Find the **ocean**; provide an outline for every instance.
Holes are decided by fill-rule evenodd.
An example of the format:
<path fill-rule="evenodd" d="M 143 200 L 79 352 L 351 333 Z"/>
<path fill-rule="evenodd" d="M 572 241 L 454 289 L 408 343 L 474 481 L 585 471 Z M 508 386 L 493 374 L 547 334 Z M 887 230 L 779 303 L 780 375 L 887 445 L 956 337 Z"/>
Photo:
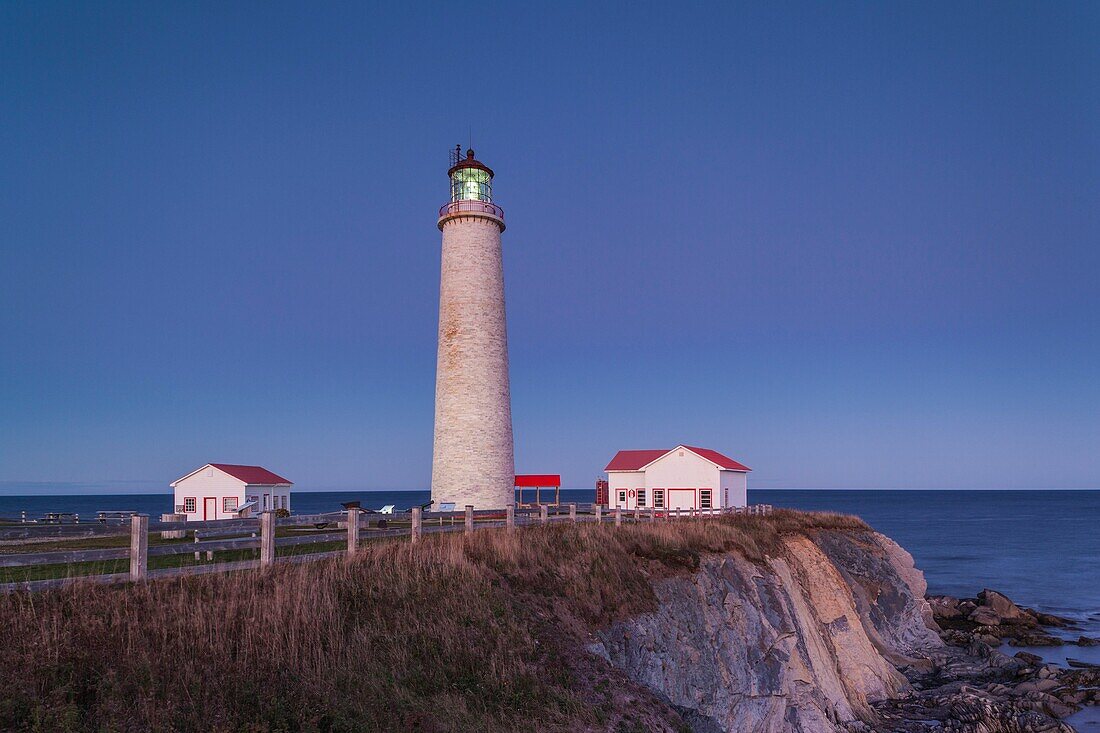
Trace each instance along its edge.
<path fill-rule="evenodd" d="M 803 490 L 749 489 L 749 502 L 799 509 L 835 511 L 857 515 L 910 551 L 929 582 L 929 593 L 971 597 L 984 588 L 997 589 L 1020 604 L 1077 620 L 1087 636 L 1100 636 L 1100 490 Z M 171 510 L 171 494 L 114 495 L 0 496 L 0 517 L 17 518 L 24 509 L 29 517 L 40 517 L 44 511 L 70 511 L 92 518 L 98 510 L 136 510 L 155 516 Z M 365 507 L 377 508 L 391 503 L 403 508 L 428 502 L 429 491 L 376 491 L 320 492 L 296 491 L 291 498 L 296 514 L 338 510 L 342 502 L 359 499 Z M 1062 665 L 1068 657 L 1100 664 L 1100 648 L 1068 647 L 1029 650 Z M 1100 717 L 1095 708 L 1071 720 L 1082 731 L 1100 731 Z M 562 501 L 591 502 L 595 495 L 592 489 L 562 489 Z"/>

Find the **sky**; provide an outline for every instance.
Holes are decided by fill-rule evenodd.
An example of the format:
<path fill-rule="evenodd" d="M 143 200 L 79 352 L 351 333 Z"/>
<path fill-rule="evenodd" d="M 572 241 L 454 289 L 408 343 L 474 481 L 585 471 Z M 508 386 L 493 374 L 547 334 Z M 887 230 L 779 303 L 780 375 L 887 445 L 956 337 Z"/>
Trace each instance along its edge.
<path fill-rule="evenodd" d="M 0 491 L 167 490 L 168 483 L 207 461 L 265 465 L 307 490 L 422 489 L 430 482 L 440 247 L 436 210 L 448 197 L 448 152 L 469 145 L 495 170 L 494 199 L 507 213 L 504 252 L 517 472 L 562 474 L 566 486 L 590 487 L 617 449 L 710 446 L 753 467 L 750 487 L 1099 487 L 1100 468 L 1100 4 L 1092 3 L 353 3 L 6 3 L 0 9 Z"/>

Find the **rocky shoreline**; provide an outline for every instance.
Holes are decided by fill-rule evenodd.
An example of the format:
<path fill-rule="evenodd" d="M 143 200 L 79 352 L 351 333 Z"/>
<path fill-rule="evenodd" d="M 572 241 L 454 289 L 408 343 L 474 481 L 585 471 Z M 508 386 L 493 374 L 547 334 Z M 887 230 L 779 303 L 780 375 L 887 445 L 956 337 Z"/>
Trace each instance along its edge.
<path fill-rule="evenodd" d="M 1001 593 L 986 589 L 972 599 L 928 595 L 924 577 L 907 551 L 875 531 L 824 530 L 787 534 L 767 557 L 753 561 L 736 553 L 705 556 L 693 573 L 664 578 L 653 583 L 657 603 L 653 610 L 621 619 L 599 631 L 588 649 L 674 710 L 694 733 L 1075 733 L 1065 719 L 1087 706 L 1100 705 L 1100 666 L 1078 661 L 1068 670 L 1019 647 L 1093 646 L 1098 641 L 1083 636 L 1071 620 L 1018 606 Z M 675 730 L 652 724 L 646 730 Z"/>
<path fill-rule="evenodd" d="M 922 733 L 928 731 L 945 731 L 951 733 L 1072 733 L 1075 729 L 1063 720 L 1088 705 L 1100 705 L 1100 666 L 1069 659 L 1069 669 L 1044 662 L 1041 657 L 1023 650 L 1009 656 L 998 648 L 1006 644 L 1011 647 L 1100 646 L 1100 640 L 1072 633 L 1079 631 L 1072 620 L 1018 606 L 1003 594 L 986 589 L 973 598 L 929 596 L 927 600 L 944 646 L 926 650 L 914 663 L 900 668 L 910 683 L 910 690 L 901 695 L 873 704 L 882 722 L 873 729 L 884 733 Z M 872 729 L 858 723 L 849 726 L 851 730 L 868 731 Z"/>

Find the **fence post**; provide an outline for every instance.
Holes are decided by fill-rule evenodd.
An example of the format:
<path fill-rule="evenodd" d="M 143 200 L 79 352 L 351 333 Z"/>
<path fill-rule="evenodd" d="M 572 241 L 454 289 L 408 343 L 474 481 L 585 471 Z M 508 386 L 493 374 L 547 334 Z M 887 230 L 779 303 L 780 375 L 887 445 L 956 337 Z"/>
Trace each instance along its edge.
<path fill-rule="evenodd" d="M 473 513 L 474 509 L 473 505 L 465 505 L 465 533 L 468 534 L 473 532 L 474 526 L 474 517 Z"/>
<path fill-rule="evenodd" d="M 353 556 L 357 551 L 359 535 L 359 508 L 350 506 L 347 510 L 347 552 L 348 556 Z"/>
<path fill-rule="evenodd" d="M 649 522 L 654 522 L 656 518 L 656 513 L 655 508 L 651 507 L 649 510 Z"/>
<path fill-rule="evenodd" d="M 420 538 L 421 532 L 421 507 L 413 507 L 411 511 L 412 518 L 411 521 L 411 530 L 410 535 L 412 543 L 416 543 Z"/>
<path fill-rule="evenodd" d="M 593 508 L 594 508 L 595 523 L 599 525 L 602 521 L 602 505 L 596 503 Z"/>
<path fill-rule="evenodd" d="M 148 559 L 148 532 L 149 516 L 145 514 L 136 514 L 131 516 L 131 537 L 129 563 L 130 567 L 129 574 L 131 581 L 143 580 L 147 577 Z"/>
<path fill-rule="evenodd" d="M 510 505 L 506 507 L 506 527 L 508 531 L 514 530 L 515 526 L 515 507 Z"/>
<path fill-rule="evenodd" d="M 577 508 L 575 503 L 569 503 L 569 517 L 571 522 L 576 523 L 577 519 Z"/>
<path fill-rule="evenodd" d="M 614 513 L 614 526 L 617 527 L 621 526 L 622 520 L 622 511 L 620 507 L 616 507 Z"/>
<path fill-rule="evenodd" d="M 548 523 L 548 509 L 547 505 L 541 503 L 540 508 L 540 524 L 545 525 Z"/>
<path fill-rule="evenodd" d="M 271 510 L 266 510 L 261 513 L 261 532 L 260 565 L 264 567 L 272 565 L 275 561 L 275 513 Z"/>

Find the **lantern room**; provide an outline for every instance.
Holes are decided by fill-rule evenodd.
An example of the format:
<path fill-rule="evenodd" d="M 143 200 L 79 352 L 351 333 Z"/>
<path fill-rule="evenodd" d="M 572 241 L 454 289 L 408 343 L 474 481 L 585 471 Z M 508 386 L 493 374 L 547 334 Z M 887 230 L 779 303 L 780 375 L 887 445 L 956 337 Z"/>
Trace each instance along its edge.
<path fill-rule="evenodd" d="M 475 159 L 473 149 L 467 149 L 465 158 L 461 158 L 461 148 L 457 145 L 452 154 L 452 165 L 448 172 L 451 182 L 451 201 L 455 202 L 468 200 L 473 201 L 492 202 L 491 183 L 494 174 L 492 170 L 482 163 Z"/>

